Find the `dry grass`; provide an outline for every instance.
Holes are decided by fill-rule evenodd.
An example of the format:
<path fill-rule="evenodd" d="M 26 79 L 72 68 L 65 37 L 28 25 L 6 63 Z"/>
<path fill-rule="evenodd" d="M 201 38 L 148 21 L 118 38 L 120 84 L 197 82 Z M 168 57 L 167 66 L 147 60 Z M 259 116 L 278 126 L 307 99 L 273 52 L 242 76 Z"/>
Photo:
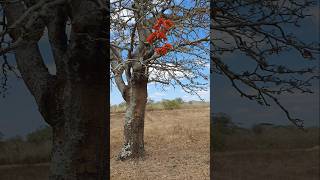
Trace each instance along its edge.
<path fill-rule="evenodd" d="M 156 179 L 172 179 L 177 180 L 181 179 L 185 180 L 192 179 L 198 180 L 209 179 L 209 130 L 209 107 L 203 108 L 186 109 L 166 111 L 157 111 L 147 112 L 145 126 L 145 142 L 146 154 L 145 159 L 133 161 L 117 161 L 116 156 L 121 147 L 122 143 L 123 119 L 123 114 L 111 114 L 111 179 L 137 179 L 141 180 Z"/>
<path fill-rule="evenodd" d="M 38 164 L 18 165 L 4 165 L 0 166 L 0 180 L 48 180 L 49 170 L 49 165 L 48 163 L 44 163 L 42 164 Z"/>
<path fill-rule="evenodd" d="M 111 115 L 111 176 L 112 180 L 121 179 L 144 180 L 153 179 L 177 180 L 181 179 L 186 180 L 193 179 L 198 180 L 209 179 L 209 107 L 203 108 L 183 109 L 167 111 L 167 110 L 147 112 L 145 128 L 146 154 L 145 159 L 134 161 L 116 161 L 117 154 L 122 144 L 123 118 L 124 115 L 120 113 L 115 113 Z M 319 153 L 319 129 L 315 129 L 307 133 L 302 133 L 287 129 L 272 129 L 257 137 L 252 137 L 245 133 L 230 137 L 227 144 L 232 147 L 233 151 L 219 152 L 214 152 L 212 156 L 215 162 L 211 164 L 214 169 L 212 173 L 215 180 L 282 180 L 286 179 L 293 180 L 318 180 L 320 172 Z M 0 180 L 46 180 L 49 172 L 49 168 L 48 164 L 40 164 L 30 165 L 10 165 L 0 166 Z M 272 147 L 264 145 L 272 143 Z M 268 148 L 266 149 L 260 148 L 261 145 Z M 246 147 L 250 144 L 251 149 Z M 15 157 L 11 155 L 8 157 Z"/>
<path fill-rule="evenodd" d="M 50 160 L 51 146 L 51 142 L 45 142 L 37 144 L 22 141 L 20 142 L 16 142 L 8 141 L 10 142 L 0 143 L 0 165 L 17 164 L 31 164 L 47 162 Z"/>
<path fill-rule="evenodd" d="M 219 152 L 213 154 L 214 162 L 212 165 L 213 171 L 213 176 L 215 180 L 272 180 L 314 180 L 318 180 L 320 172 L 319 169 L 319 149 L 317 148 L 302 150 L 303 149 L 292 150 L 278 150 L 256 151 L 230 152 Z"/>
<path fill-rule="evenodd" d="M 199 108 L 205 108 L 209 106 L 209 104 L 208 102 L 204 102 L 201 101 L 197 102 L 193 102 L 191 103 L 185 102 L 181 104 L 178 103 L 178 107 L 172 107 L 175 109 L 182 109 Z M 163 102 L 157 102 L 155 103 L 149 104 L 148 103 L 146 107 L 147 111 L 158 111 L 162 110 L 164 111 L 169 110 L 164 106 Z M 113 113 L 124 113 L 126 109 L 126 107 L 125 106 L 121 106 L 113 105 L 112 107 L 111 105 L 110 112 Z"/>

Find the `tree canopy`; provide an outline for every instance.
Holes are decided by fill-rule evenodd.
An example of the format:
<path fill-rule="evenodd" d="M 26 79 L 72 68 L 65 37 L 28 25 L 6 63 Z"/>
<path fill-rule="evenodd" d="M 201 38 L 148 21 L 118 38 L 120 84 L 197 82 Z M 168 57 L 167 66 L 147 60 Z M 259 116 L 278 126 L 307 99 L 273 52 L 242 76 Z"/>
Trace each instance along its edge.
<path fill-rule="evenodd" d="M 211 39 L 212 73 L 222 74 L 228 78 L 233 86 L 241 96 L 251 100 L 255 100 L 262 105 L 270 106 L 270 101 L 279 106 L 284 112 L 289 120 L 299 127 L 303 127 L 303 120 L 291 116 L 288 110 L 282 104 L 279 99 L 280 95 L 290 93 L 314 93 L 310 87 L 315 79 L 319 78 L 317 63 L 320 50 L 319 42 L 316 38 L 314 42 L 308 42 L 302 37 L 297 35 L 295 30 L 303 28 L 302 26 L 313 16 L 312 11 L 319 7 L 317 2 L 312 0 L 281 0 L 277 1 L 271 0 L 262 1 L 250 0 L 216 0 L 211 2 L 212 4 L 211 18 L 212 16 L 211 31 Z M 271 59 L 281 59 L 286 52 L 299 52 L 301 61 L 305 61 L 302 67 L 293 67 L 289 59 L 282 61 L 275 61 Z M 235 54 L 238 56 L 246 56 L 250 63 L 246 63 L 241 69 L 236 69 L 233 65 L 231 61 L 227 61 L 226 57 L 231 54 Z"/>
<path fill-rule="evenodd" d="M 188 93 L 195 94 L 199 91 L 207 89 L 208 85 L 208 73 L 205 72 L 209 64 L 209 26 L 210 22 L 209 9 L 209 1 L 201 0 L 197 1 L 183 0 L 182 1 L 168 0 L 147 1 L 143 0 L 120 0 L 111 2 L 111 66 L 113 77 L 121 93 L 124 97 L 125 90 L 130 86 L 131 70 L 135 63 L 139 63 L 148 69 L 145 74 L 148 78 L 149 82 L 159 83 L 163 85 L 181 86 Z M 163 33 L 160 26 L 162 21 L 164 21 L 164 27 L 169 24 L 169 29 Z"/>

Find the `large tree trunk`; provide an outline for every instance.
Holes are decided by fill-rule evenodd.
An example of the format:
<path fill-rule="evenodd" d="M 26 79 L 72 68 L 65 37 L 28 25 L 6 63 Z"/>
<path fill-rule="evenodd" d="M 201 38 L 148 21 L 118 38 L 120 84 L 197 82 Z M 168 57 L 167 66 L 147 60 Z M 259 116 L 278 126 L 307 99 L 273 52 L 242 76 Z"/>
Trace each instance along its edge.
<path fill-rule="evenodd" d="M 124 131 L 124 143 L 122 148 L 117 159 L 124 160 L 131 158 L 141 158 L 144 154 L 144 125 L 145 111 L 147 100 L 147 84 L 148 80 L 143 71 L 139 71 L 141 72 L 134 73 L 131 81 L 131 85 L 129 91 L 128 90 L 129 95 L 129 99 L 127 102 L 127 107 L 125 116 Z"/>
<path fill-rule="evenodd" d="M 108 93 L 106 84 L 107 82 L 103 79 L 100 83 L 95 80 L 76 83 L 72 82 L 65 83 L 60 90 L 61 92 L 61 96 L 56 98 L 57 100 L 54 108 L 56 108 L 58 114 L 55 118 L 62 119 L 57 121 L 58 123 L 53 126 L 53 141 L 52 158 L 50 179 L 55 180 L 90 180 L 107 179 L 108 175 L 107 165 L 108 161 L 108 151 L 107 149 L 109 141 L 106 132 L 108 114 L 107 116 L 108 105 L 107 100 Z"/>
<path fill-rule="evenodd" d="M 108 169 L 109 159 L 109 154 L 108 150 L 109 142 L 108 134 L 109 128 L 108 114 L 109 106 L 108 98 L 109 94 L 109 80 L 107 76 L 108 70 L 106 48 L 107 41 L 106 34 L 106 29 L 104 16 L 106 12 L 97 10 L 93 3 L 86 1 L 82 4 L 78 4 L 75 0 L 72 11 L 75 15 L 70 19 L 73 23 L 70 38 L 72 44 L 61 61 L 60 69 L 57 72 L 56 88 L 59 92 L 51 93 L 56 96 L 52 99 L 57 101 L 51 105 L 56 108 L 54 112 L 59 114 L 54 117 L 58 119 L 57 123 L 53 125 L 53 146 L 51 172 L 51 180 L 102 180 L 109 179 L 109 173 Z"/>
<path fill-rule="evenodd" d="M 46 9 L 37 9 L 33 11 L 49 11 L 40 17 L 38 13 L 34 13 L 31 19 L 26 19 L 22 29 L 16 28 L 9 32 L 13 40 L 20 43 L 15 52 L 18 68 L 24 81 L 34 98 L 44 119 L 53 129 L 53 142 L 50 180 L 104 180 L 109 179 L 109 152 L 108 148 L 109 144 L 108 132 L 109 128 L 109 104 L 108 100 L 109 92 L 109 86 L 107 58 L 107 18 L 106 5 L 97 0 L 78 0 L 65 2 Z M 57 69 L 56 75 L 49 74 L 48 70 L 41 55 L 38 45 L 38 41 L 42 36 L 46 26 L 48 30 L 48 36 Z M 24 4 L 18 2 L 6 4 L 5 9 L 8 25 L 12 25 L 23 16 L 27 12 Z M 72 26 L 69 40 L 65 33 L 67 16 L 71 19 Z M 30 6 L 39 1 L 28 1 Z M 24 34 L 33 34 L 28 37 Z"/>

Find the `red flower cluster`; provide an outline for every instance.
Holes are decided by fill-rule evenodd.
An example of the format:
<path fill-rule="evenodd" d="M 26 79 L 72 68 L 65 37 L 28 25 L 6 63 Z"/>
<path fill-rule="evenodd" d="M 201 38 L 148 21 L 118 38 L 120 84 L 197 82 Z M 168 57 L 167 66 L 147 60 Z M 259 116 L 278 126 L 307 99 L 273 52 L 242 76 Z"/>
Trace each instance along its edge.
<path fill-rule="evenodd" d="M 163 40 L 167 41 L 167 37 L 166 35 L 167 33 L 174 24 L 171 20 L 162 18 L 158 18 L 156 23 L 153 27 L 153 30 L 154 28 L 155 32 L 153 32 L 148 36 L 146 40 L 149 44 L 153 44 L 156 40 Z M 166 43 L 163 47 L 157 48 L 155 48 L 156 53 L 160 54 L 161 55 L 165 55 L 168 51 L 169 50 L 173 48 L 171 44 Z"/>
<path fill-rule="evenodd" d="M 158 18 L 156 23 L 153 27 L 154 30 L 159 31 L 161 28 L 163 32 L 167 32 L 174 24 L 171 20 L 162 18 Z"/>
<path fill-rule="evenodd" d="M 173 48 L 174 47 L 170 44 L 166 43 L 165 45 L 159 48 L 155 48 L 156 53 L 160 54 L 161 55 L 165 55 L 168 51 L 169 50 Z"/>

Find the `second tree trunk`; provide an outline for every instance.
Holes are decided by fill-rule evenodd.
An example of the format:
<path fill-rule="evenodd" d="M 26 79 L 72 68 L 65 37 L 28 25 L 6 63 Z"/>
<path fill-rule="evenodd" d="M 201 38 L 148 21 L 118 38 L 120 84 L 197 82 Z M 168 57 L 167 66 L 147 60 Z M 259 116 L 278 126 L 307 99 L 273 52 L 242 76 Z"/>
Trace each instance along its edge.
<path fill-rule="evenodd" d="M 131 86 L 129 90 L 129 99 L 127 102 L 127 107 L 125 116 L 124 131 L 124 143 L 122 148 L 119 154 L 118 159 L 123 160 L 131 158 L 139 158 L 143 156 L 144 152 L 144 123 L 145 111 L 147 100 L 147 79 L 143 73 L 138 73 L 133 76 L 131 83 Z"/>

